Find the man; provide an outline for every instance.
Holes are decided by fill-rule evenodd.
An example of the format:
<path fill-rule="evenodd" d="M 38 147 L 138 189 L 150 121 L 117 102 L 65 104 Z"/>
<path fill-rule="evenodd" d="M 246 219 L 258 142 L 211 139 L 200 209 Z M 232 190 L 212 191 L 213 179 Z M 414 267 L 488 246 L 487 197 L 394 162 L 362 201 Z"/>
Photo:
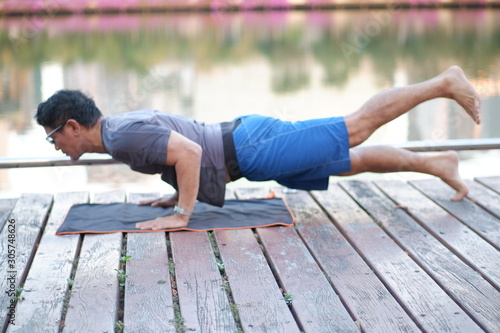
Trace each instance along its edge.
<path fill-rule="evenodd" d="M 480 123 L 480 99 L 460 68 L 454 65 L 432 79 L 405 87 L 389 89 L 374 96 L 357 111 L 344 117 L 288 122 L 256 115 L 239 117 L 235 121 L 221 124 L 206 124 L 182 117 L 149 110 L 126 113 L 104 118 L 92 100 L 78 91 L 61 90 L 37 107 L 36 121 L 46 129 L 48 141 L 54 144 L 56 149 L 76 160 L 85 152 L 109 153 L 112 157 L 127 164 L 135 171 L 152 174 L 160 173 L 163 180 L 171 184 L 177 191 L 174 196 L 145 203 L 154 206 L 175 206 L 173 215 L 137 223 L 138 229 L 157 229 L 185 227 L 197 200 L 222 207 L 224 200 L 225 184 L 242 176 L 254 181 L 275 180 L 288 187 L 307 190 L 323 190 L 327 188 L 330 175 L 352 175 L 364 172 L 385 172 L 412 171 L 437 176 L 457 191 L 452 200 L 462 200 L 469 190 L 458 174 L 458 155 L 451 151 L 430 155 L 420 154 L 397 148 L 385 146 L 357 147 L 379 127 L 405 113 L 420 103 L 434 98 L 443 97 L 453 99 L 460 104 L 476 123 Z"/>

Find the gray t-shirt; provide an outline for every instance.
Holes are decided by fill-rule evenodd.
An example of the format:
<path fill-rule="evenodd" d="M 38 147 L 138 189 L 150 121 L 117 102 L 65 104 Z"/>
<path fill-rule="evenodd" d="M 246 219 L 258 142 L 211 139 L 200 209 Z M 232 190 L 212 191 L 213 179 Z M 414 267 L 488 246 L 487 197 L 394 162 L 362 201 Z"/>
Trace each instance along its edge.
<path fill-rule="evenodd" d="M 201 163 L 200 182 L 198 200 L 216 206 L 222 206 L 224 202 L 226 178 L 226 174 L 221 126 L 220 124 L 207 124 L 184 117 L 151 110 L 140 110 L 116 115 L 102 119 L 102 138 L 104 146 L 110 155 L 115 159 L 129 165 L 132 170 L 148 174 L 161 174 L 161 179 L 170 184 L 178 191 L 178 187 L 175 167 L 166 165 L 167 151 L 167 144 L 172 130 L 199 144 L 203 150 Z"/>

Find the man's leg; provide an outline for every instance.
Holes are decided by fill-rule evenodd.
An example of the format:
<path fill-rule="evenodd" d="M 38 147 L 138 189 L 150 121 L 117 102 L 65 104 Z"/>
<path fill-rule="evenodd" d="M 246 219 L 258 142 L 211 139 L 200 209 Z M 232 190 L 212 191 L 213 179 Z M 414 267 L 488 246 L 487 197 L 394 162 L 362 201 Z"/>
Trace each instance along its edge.
<path fill-rule="evenodd" d="M 364 172 L 371 172 L 382 173 L 408 171 L 418 172 L 437 176 L 458 192 L 450 199 L 456 201 L 464 198 L 468 192 L 468 187 L 461 179 L 458 172 L 458 156 L 456 152 L 451 151 L 434 154 L 421 154 L 398 148 L 386 146 L 369 146 L 365 147 L 356 147 L 350 149 L 351 166 L 351 171 L 340 175 L 341 176 L 353 175 Z"/>
<path fill-rule="evenodd" d="M 424 173 L 437 176 L 457 191 L 452 200 L 460 200 L 468 194 L 468 188 L 458 174 L 458 156 L 456 152 L 445 152 L 432 155 L 419 154 L 402 149 L 384 146 L 355 147 L 366 140 L 373 132 L 381 126 L 407 112 L 418 104 L 431 99 L 440 97 L 451 98 L 460 104 L 476 123 L 480 124 L 480 101 L 479 96 L 472 86 L 467 80 L 462 70 L 458 66 L 453 66 L 434 78 L 424 82 L 400 88 L 395 88 L 384 91 L 374 96 L 357 111 L 350 115 L 344 117 L 349 136 L 350 154 L 352 170 L 341 175 L 352 175 L 364 172 L 378 172 L 382 173 L 391 172 L 410 171 Z"/>
<path fill-rule="evenodd" d="M 393 88 L 382 92 L 374 96 L 357 111 L 344 117 L 349 136 L 349 141 L 350 147 L 354 147 L 365 141 L 376 129 L 394 119 L 407 112 L 414 107 L 423 102 L 435 98 L 444 97 L 453 99 L 459 103 L 473 119 L 476 123 L 480 124 L 480 101 L 479 96 L 472 86 L 467 80 L 461 69 L 457 66 L 453 66 L 434 78 L 417 84 L 399 88 Z"/>

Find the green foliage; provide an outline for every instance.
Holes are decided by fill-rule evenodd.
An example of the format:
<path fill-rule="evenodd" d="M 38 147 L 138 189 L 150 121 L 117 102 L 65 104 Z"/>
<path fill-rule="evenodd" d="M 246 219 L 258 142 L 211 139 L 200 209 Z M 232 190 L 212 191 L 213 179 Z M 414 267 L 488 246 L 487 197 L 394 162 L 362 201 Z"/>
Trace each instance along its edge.
<path fill-rule="evenodd" d="M 123 322 L 121 321 L 117 321 L 115 324 L 115 331 L 120 332 L 122 332 L 123 331 L 125 326 Z"/>
<path fill-rule="evenodd" d="M 16 290 L 16 294 L 15 301 L 18 302 L 16 301 L 21 301 L 25 299 L 23 295 L 22 296 L 22 292 L 25 290 L 21 287 L 17 287 Z"/>
<path fill-rule="evenodd" d="M 23 34 L 30 22 L 23 19 L 18 22 L 20 33 L 15 34 L 8 28 L 0 28 L 0 45 L 5 45 L 0 50 L 0 67 L 5 68 L 38 68 L 44 62 L 59 62 L 65 65 L 81 62 L 102 64 L 111 72 L 134 71 L 140 75 L 148 73 L 151 68 L 168 60 L 177 61 L 193 60 L 200 70 L 209 69 L 220 63 L 237 63 L 261 56 L 271 64 L 271 85 L 274 91 L 280 93 L 300 90 L 309 85 L 311 80 L 311 60 L 321 65 L 324 84 L 342 86 L 350 75 L 359 71 L 364 60 L 370 60 L 377 72 L 378 80 L 385 82 L 393 80 L 394 67 L 403 60 L 407 66 L 411 81 L 418 81 L 434 75 L 450 63 L 466 64 L 466 74 L 476 73 L 487 64 L 498 63 L 500 56 L 500 25 L 494 22 L 482 25 L 470 11 L 471 18 L 463 19 L 464 14 L 453 12 L 447 13 L 435 12 L 440 19 L 430 24 L 425 24 L 429 18 L 425 15 L 417 15 L 389 8 L 378 11 L 387 16 L 382 20 L 377 11 L 349 12 L 322 12 L 324 24 L 316 26 L 308 24 L 308 17 L 301 20 L 291 20 L 284 24 L 270 24 L 270 20 L 277 19 L 265 14 L 254 14 L 259 26 L 250 25 L 236 15 L 222 16 L 226 23 L 222 25 L 208 19 L 205 15 L 190 14 L 189 20 L 199 23 L 203 28 L 189 34 L 183 20 L 165 14 L 164 20 L 151 25 L 148 16 L 140 17 L 137 28 L 102 32 L 98 30 L 80 31 L 60 29 L 56 34 L 44 29 Z M 343 20 L 336 20 L 337 16 L 343 16 Z M 402 35 L 401 24 L 405 29 Z M 309 15 L 305 12 L 297 15 Z M 48 18 L 44 23 L 50 23 Z"/>
<path fill-rule="evenodd" d="M 120 259 L 120 260 L 122 263 L 126 263 L 127 261 L 128 260 L 132 258 L 132 256 L 122 256 Z"/>
<path fill-rule="evenodd" d="M 283 296 L 283 300 L 289 305 L 291 305 L 293 300 L 293 295 L 289 293 L 284 293 Z"/>
<path fill-rule="evenodd" d="M 117 275 L 119 282 L 120 287 L 124 287 L 125 285 L 125 281 L 128 276 L 129 275 L 126 275 L 124 270 L 122 269 L 115 269 L 116 272 L 117 270 Z"/>

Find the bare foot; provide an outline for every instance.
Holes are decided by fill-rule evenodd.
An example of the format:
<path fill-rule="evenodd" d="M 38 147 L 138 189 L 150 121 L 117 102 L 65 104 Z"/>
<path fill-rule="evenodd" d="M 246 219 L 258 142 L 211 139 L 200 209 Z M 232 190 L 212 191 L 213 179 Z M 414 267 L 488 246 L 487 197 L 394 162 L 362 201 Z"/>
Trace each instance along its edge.
<path fill-rule="evenodd" d="M 445 80 L 447 91 L 446 97 L 452 98 L 460 104 L 472 118 L 476 124 L 480 124 L 481 120 L 480 113 L 480 99 L 479 95 L 467 79 L 461 68 L 457 66 L 452 66 L 437 77 L 446 79 Z"/>
<path fill-rule="evenodd" d="M 455 151 L 447 151 L 435 155 L 430 159 L 432 174 L 442 179 L 446 183 L 458 192 L 450 199 L 456 201 L 460 201 L 467 195 L 469 190 L 466 184 L 459 175 L 458 168 L 458 164 L 459 160 L 458 155 Z"/>

